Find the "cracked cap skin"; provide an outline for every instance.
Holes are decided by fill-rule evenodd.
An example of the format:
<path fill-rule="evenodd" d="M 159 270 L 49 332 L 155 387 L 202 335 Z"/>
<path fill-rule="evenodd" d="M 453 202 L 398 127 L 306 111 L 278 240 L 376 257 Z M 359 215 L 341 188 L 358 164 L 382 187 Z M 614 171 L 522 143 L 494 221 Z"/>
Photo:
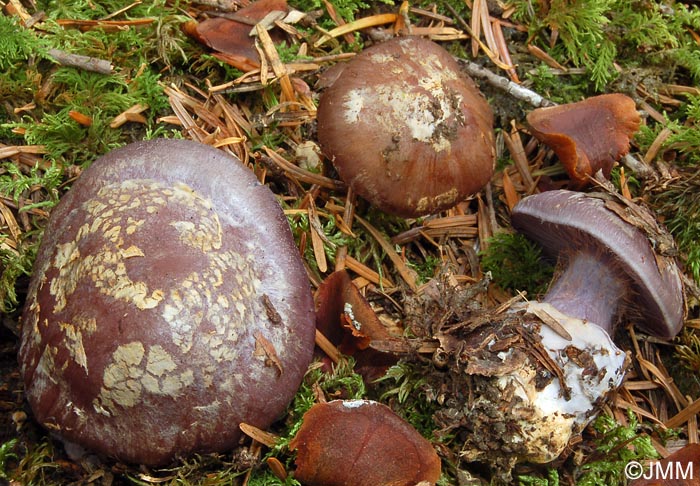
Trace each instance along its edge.
<path fill-rule="evenodd" d="M 294 395 L 312 358 L 314 339 L 313 303 L 308 279 L 283 212 L 273 196 L 239 160 L 211 147 L 186 140 L 160 140 L 132 144 L 107 154 L 92 164 L 53 210 L 38 253 L 23 314 L 20 360 L 29 402 L 37 420 L 62 439 L 119 460 L 149 465 L 162 465 L 196 452 L 215 452 L 233 448 L 240 437 L 239 422 L 265 428 L 282 413 Z"/>

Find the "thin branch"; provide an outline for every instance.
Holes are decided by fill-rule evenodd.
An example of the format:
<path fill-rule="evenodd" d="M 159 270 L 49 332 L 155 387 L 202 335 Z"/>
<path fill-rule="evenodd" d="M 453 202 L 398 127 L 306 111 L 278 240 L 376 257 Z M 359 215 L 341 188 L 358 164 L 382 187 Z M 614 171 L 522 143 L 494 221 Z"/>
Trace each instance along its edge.
<path fill-rule="evenodd" d="M 455 58 L 469 75 L 476 78 L 484 79 L 492 85 L 504 91 L 515 98 L 526 102 L 535 107 L 545 107 L 557 105 L 548 99 L 531 90 L 511 81 L 507 78 L 496 74 L 485 68 L 475 63 L 459 58 Z"/>
<path fill-rule="evenodd" d="M 73 54 L 57 49 L 51 49 L 47 52 L 58 64 L 82 69 L 103 74 L 111 74 L 114 69 L 109 61 L 81 55 Z"/>

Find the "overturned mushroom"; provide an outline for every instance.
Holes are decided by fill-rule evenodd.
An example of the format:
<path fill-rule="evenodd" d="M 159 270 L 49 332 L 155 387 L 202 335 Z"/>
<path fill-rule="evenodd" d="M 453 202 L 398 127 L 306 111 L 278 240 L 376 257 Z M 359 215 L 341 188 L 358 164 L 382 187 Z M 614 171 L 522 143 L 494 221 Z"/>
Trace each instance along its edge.
<path fill-rule="evenodd" d="M 540 243 L 552 254 L 559 257 L 562 270 L 541 302 L 510 306 L 509 312 L 463 336 L 457 350 L 463 357 L 461 362 L 470 378 L 470 399 L 464 407 L 462 422 L 469 426 L 462 454 L 466 460 L 488 462 L 506 470 L 518 461 L 549 462 L 558 457 L 570 441 L 595 417 L 607 395 L 621 384 L 627 368 L 627 356 L 612 340 L 615 324 L 624 315 L 655 336 L 670 338 L 680 331 L 684 316 L 684 298 L 680 272 L 673 258 L 656 254 L 646 234 L 609 209 L 604 194 L 597 197 L 571 191 L 557 190 L 527 197 L 512 209 L 512 222 L 514 227 Z M 442 349 L 455 348 L 450 332 L 440 335 Z"/>
<path fill-rule="evenodd" d="M 614 163 L 630 151 L 630 138 L 638 131 L 641 120 L 635 106 L 635 101 L 623 94 L 608 94 L 588 98 L 579 102 L 537 109 L 528 114 L 527 121 L 534 136 L 552 149 L 571 178 L 573 188 L 580 188 L 589 184 L 589 178 L 600 170 L 606 178 L 609 178 Z"/>
<path fill-rule="evenodd" d="M 608 208 L 605 199 L 570 191 L 558 190 L 527 197 L 514 207 L 511 218 L 514 228 L 541 244 L 549 252 L 559 256 L 561 262 L 565 262 L 564 270 L 549 290 L 543 301 L 565 314 L 597 325 L 611 336 L 617 319 L 625 312 L 646 332 L 664 339 L 673 338 L 682 328 L 684 313 L 684 296 L 680 272 L 673 258 L 657 254 L 647 236 L 638 228 L 629 223 Z"/>
<path fill-rule="evenodd" d="M 347 63 L 341 74 L 322 95 L 318 109 L 318 136 L 324 153 L 332 160 L 340 175 L 357 193 L 384 211 L 402 216 L 420 216 L 451 207 L 480 190 L 492 177 L 495 161 L 492 111 L 471 79 L 464 74 L 449 53 L 431 41 L 416 37 L 405 37 L 390 40 L 369 48 Z"/>
<path fill-rule="evenodd" d="M 679 332 L 683 322 L 684 299 L 680 273 L 673 259 L 657 255 L 646 235 L 607 208 L 604 200 L 581 193 L 559 190 L 527 197 L 513 208 L 511 219 L 514 228 L 542 244 L 547 251 L 558 256 L 563 269 L 540 303 L 531 302 L 526 309 L 550 325 L 542 326 L 540 332 L 542 345 L 562 372 L 563 382 L 553 381 L 535 395 L 531 403 L 542 412 L 542 420 L 554 428 L 543 427 L 532 432 L 537 435 L 558 429 L 562 432 L 559 447 L 563 448 L 571 435 L 579 432 L 592 419 L 605 394 L 620 385 L 625 373 L 625 355 L 612 341 L 615 323 L 624 314 L 637 321 L 644 330 L 658 337 L 671 338 Z M 556 333 L 558 323 L 563 330 Z M 556 443 L 544 435 L 551 445 Z M 555 450 L 552 458 L 559 454 Z"/>
<path fill-rule="evenodd" d="M 401 486 L 432 485 L 439 479 L 441 471 L 440 459 L 430 443 L 411 426 L 385 405 L 369 400 L 337 400 L 326 403 L 316 404 L 304 416 L 302 426 L 290 444 L 290 449 L 297 451 L 295 478 L 307 486 L 377 486 L 382 485 Z"/>
<path fill-rule="evenodd" d="M 308 280 L 283 212 L 272 195 L 241 162 L 213 148 L 189 141 L 160 140 L 135 143 L 107 154 L 85 171 L 52 212 L 35 264 L 23 318 L 20 360 L 29 402 L 37 420 L 65 441 L 129 462 L 158 465 L 195 452 L 221 451 L 235 446 L 241 434 L 236 424 L 244 422 L 264 428 L 277 418 L 294 395 L 312 357 L 314 342 L 314 311 Z"/>

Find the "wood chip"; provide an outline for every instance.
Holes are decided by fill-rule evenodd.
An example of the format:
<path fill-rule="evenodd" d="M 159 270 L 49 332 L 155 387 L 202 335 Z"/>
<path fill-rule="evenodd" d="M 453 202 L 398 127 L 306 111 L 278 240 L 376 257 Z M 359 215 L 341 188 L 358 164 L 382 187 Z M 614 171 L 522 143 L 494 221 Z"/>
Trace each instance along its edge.
<path fill-rule="evenodd" d="M 527 306 L 527 313 L 533 314 L 560 336 L 568 341 L 572 341 L 572 337 L 569 332 L 559 323 L 565 319 L 573 319 L 561 313 L 554 307 L 549 304 L 530 301 Z"/>
<path fill-rule="evenodd" d="M 118 128 L 127 123 L 128 122 L 133 122 L 146 123 L 146 118 L 140 115 L 149 108 L 148 105 L 142 104 L 137 103 L 115 117 L 110 123 L 110 128 Z"/>
<path fill-rule="evenodd" d="M 284 372 L 281 362 L 272 342 L 265 338 L 259 330 L 254 333 L 255 343 L 255 348 L 253 355 L 257 357 L 265 357 L 265 362 L 266 366 L 274 366 L 277 370 L 279 376 L 281 376 Z"/>
<path fill-rule="evenodd" d="M 696 415 L 700 412 L 700 398 L 691 403 L 677 414 L 669 419 L 663 424 L 668 428 L 677 428 L 683 425 L 689 420 L 691 416 Z"/>
<path fill-rule="evenodd" d="M 316 330 L 315 343 L 335 364 L 339 363 L 342 358 L 342 356 L 335 345 L 324 335 L 320 331 Z"/>
<path fill-rule="evenodd" d="M 275 46 L 269 34 L 266 29 L 262 24 L 258 23 L 255 28 L 265 56 L 269 61 L 275 75 L 280 81 L 282 92 L 282 101 L 296 101 L 295 93 L 285 66 L 280 60 Z"/>
<path fill-rule="evenodd" d="M 274 162 L 279 168 L 292 175 L 300 181 L 318 185 L 325 188 L 338 190 L 342 190 L 345 186 L 343 182 L 326 177 L 303 169 L 290 162 L 273 150 L 263 145 L 263 149 L 273 163 Z"/>
<path fill-rule="evenodd" d="M 512 211 L 513 207 L 521 200 L 520 196 L 515 189 L 512 180 L 508 174 L 507 170 L 502 171 L 502 180 L 504 196 L 508 207 L 509 211 Z"/>
<path fill-rule="evenodd" d="M 386 288 L 394 288 L 395 284 L 386 276 L 381 276 L 376 272 L 354 258 L 346 254 L 345 259 L 345 264 L 347 268 L 378 286 L 383 286 Z"/>
<path fill-rule="evenodd" d="M 309 220 L 310 232 L 313 253 L 319 270 L 322 273 L 327 272 L 328 268 L 324 245 L 324 240 L 325 236 L 323 232 L 319 218 L 316 212 L 315 205 L 312 198 L 309 198 L 309 204 L 307 210 Z"/>
<path fill-rule="evenodd" d="M 528 160 L 518 130 L 514 130 L 510 133 L 504 131 L 502 132 L 505 144 L 508 149 L 525 186 L 527 194 L 533 194 L 536 186 L 531 174 Z"/>

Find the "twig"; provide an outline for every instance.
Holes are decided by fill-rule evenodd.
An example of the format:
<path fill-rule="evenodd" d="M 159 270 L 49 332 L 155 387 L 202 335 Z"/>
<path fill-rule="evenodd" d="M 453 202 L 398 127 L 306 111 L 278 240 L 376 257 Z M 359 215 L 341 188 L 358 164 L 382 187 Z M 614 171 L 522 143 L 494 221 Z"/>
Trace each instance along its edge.
<path fill-rule="evenodd" d="M 104 74 L 111 74 L 113 69 L 112 65 L 109 61 L 81 55 L 73 54 L 57 49 L 51 49 L 47 52 L 55 61 L 61 65 L 79 68 L 89 71 Z"/>
<path fill-rule="evenodd" d="M 504 91 L 515 98 L 526 102 L 536 107 L 541 107 L 554 106 L 557 104 L 529 89 L 517 84 L 502 76 L 498 75 L 483 67 L 477 64 L 460 58 L 455 58 L 470 76 L 484 79 L 494 86 Z"/>

